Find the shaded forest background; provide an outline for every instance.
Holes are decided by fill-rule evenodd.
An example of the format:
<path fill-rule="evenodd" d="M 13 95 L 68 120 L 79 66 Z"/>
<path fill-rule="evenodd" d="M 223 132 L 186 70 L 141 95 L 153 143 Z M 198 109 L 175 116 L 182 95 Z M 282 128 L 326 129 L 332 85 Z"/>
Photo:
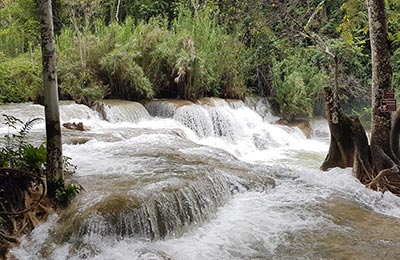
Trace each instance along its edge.
<path fill-rule="evenodd" d="M 53 5 L 58 61 L 58 73 L 61 99 L 71 99 L 90 105 L 102 98 L 120 98 L 134 100 L 157 98 L 179 98 L 192 100 L 206 96 L 213 96 L 225 98 L 242 98 L 249 95 L 266 96 L 283 118 L 289 121 L 297 117 L 311 117 L 315 114 L 323 114 L 322 88 L 334 85 L 334 60 L 324 51 L 328 48 L 338 59 L 340 95 L 346 112 L 360 116 L 362 121 L 368 121 L 370 117 L 370 95 L 371 64 L 367 8 L 364 0 L 334 0 L 330 1 L 300 0 L 281 1 L 261 0 L 238 1 L 234 0 L 160 0 L 156 1 L 148 0 L 129 1 L 125 0 L 54 0 Z M 0 0 L 0 103 L 32 101 L 40 102 L 43 96 L 41 74 L 40 33 L 38 15 L 34 0 Z M 388 21 L 393 71 L 393 86 L 400 94 L 400 1 L 387 0 Z"/>

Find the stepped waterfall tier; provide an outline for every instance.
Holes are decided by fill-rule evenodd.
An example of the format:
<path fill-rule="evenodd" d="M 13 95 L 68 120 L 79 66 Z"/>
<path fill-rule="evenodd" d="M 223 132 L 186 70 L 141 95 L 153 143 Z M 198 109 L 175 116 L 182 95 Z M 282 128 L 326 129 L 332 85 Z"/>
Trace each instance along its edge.
<path fill-rule="evenodd" d="M 400 199 L 390 193 L 381 194 L 367 189 L 352 176 L 351 169 L 334 169 L 323 173 L 318 169 L 329 147 L 329 130 L 324 119 L 311 120 L 311 138 L 307 138 L 299 128 L 275 124 L 278 119 L 272 115 L 267 101 L 259 98 L 248 98 L 243 101 L 208 98 L 196 102 L 171 100 L 153 100 L 144 104 L 118 100 L 106 100 L 95 109 L 69 102 L 62 102 L 60 106 L 61 123 L 66 125 L 81 124 L 83 132 L 63 127 L 63 152 L 78 169 L 71 179 L 80 183 L 85 189 L 63 212 L 49 216 L 49 220 L 23 239 L 20 246 L 11 250 L 10 255 L 16 259 L 53 260 L 81 259 L 156 260 L 192 260 L 331 259 L 381 259 L 383 251 L 386 259 L 396 259 L 400 253 Z M 11 115 L 24 121 L 34 117 L 43 117 L 43 107 L 29 103 L 0 105 L 2 114 Z M 39 144 L 44 141 L 44 122 L 33 126 L 27 141 Z M 0 137 L 14 131 L 0 122 Z"/>

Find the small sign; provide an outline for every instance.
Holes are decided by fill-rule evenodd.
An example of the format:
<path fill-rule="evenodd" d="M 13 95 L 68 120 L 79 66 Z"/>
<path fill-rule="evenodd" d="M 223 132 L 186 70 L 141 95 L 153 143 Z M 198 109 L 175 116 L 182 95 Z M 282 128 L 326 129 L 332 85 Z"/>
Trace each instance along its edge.
<path fill-rule="evenodd" d="M 395 99 L 382 99 L 381 102 L 381 111 L 384 112 L 395 112 L 396 110 L 397 104 Z"/>
<path fill-rule="evenodd" d="M 388 90 L 384 92 L 383 95 L 383 99 L 395 99 L 395 94 L 393 90 Z"/>

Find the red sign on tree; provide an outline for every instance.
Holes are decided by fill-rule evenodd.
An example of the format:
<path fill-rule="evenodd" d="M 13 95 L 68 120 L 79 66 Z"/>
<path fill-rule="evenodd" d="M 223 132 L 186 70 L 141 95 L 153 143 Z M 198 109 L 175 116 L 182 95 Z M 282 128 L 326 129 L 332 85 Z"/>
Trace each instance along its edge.
<path fill-rule="evenodd" d="M 383 99 L 395 99 L 395 94 L 393 90 L 388 90 L 386 91 L 385 91 L 383 95 Z"/>
<path fill-rule="evenodd" d="M 383 95 L 383 99 L 381 101 L 381 111 L 384 112 L 395 112 L 397 109 L 397 103 L 395 97 L 394 91 L 392 90 L 387 90 L 389 91 L 385 91 Z"/>

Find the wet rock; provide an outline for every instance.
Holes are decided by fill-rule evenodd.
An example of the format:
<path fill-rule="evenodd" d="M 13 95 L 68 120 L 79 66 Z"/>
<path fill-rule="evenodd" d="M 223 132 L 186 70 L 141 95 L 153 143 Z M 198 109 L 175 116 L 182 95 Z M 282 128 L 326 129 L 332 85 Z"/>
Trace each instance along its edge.
<path fill-rule="evenodd" d="M 84 126 L 82 122 L 77 123 L 73 122 L 74 123 L 68 122 L 66 124 L 65 122 L 62 126 L 68 129 L 72 130 L 85 131 L 85 130 Z"/>

